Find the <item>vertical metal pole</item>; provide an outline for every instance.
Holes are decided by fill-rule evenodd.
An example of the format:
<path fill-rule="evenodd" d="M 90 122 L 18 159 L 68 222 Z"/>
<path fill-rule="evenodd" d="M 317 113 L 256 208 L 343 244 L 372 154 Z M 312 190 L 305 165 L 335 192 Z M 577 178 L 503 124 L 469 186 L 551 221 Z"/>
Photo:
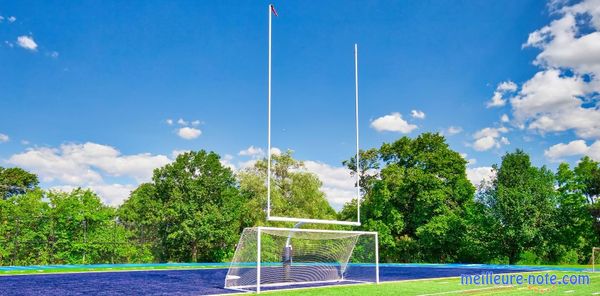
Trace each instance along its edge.
<path fill-rule="evenodd" d="M 596 248 L 594 247 L 593 246 L 592 253 L 592 272 L 595 272 L 595 252 Z"/>
<path fill-rule="evenodd" d="M 357 221 L 360 225 L 360 198 L 361 200 L 360 193 L 360 169 L 359 146 L 359 122 L 358 124 L 359 116 L 359 107 L 358 103 L 359 99 L 358 90 L 358 47 L 356 43 L 354 46 L 354 52 L 355 74 L 355 113 L 356 135 L 356 176 L 357 198 Z"/>
<path fill-rule="evenodd" d="M 376 283 L 379 284 L 379 251 L 378 246 L 379 248 L 378 239 L 378 233 L 375 233 L 375 254 L 376 260 L 375 264 L 376 270 Z"/>
<path fill-rule="evenodd" d="M 257 277 L 256 290 L 257 294 L 260 293 L 261 270 L 261 229 L 259 226 L 257 229 Z"/>
<path fill-rule="evenodd" d="M 272 14 L 271 10 L 272 4 L 268 6 L 269 23 L 268 34 L 268 143 L 267 152 L 268 156 L 267 173 L 267 221 L 270 217 L 271 209 L 271 204 L 270 200 L 271 194 L 271 190 L 270 186 L 271 180 L 271 51 L 272 19 Z"/>

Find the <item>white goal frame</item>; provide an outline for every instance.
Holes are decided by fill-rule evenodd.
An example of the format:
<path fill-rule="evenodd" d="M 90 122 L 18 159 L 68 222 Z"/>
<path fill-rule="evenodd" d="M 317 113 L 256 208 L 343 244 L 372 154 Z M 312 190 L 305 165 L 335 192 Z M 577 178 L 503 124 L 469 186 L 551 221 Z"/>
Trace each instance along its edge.
<path fill-rule="evenodd" d="M 271 81 L 272 73 L 271 69 L 272 43 L 272 16 L 275 10 L 271 3 L 268 7 L 268 22 L 269 26 L 268 33 L 268 119 L 267 154 L 267 221 L 293 222 L 298 223 L 336 224 L 339 225 L 360 226 L 360 205 L 361 201 L 360 190 L 360 160 L 359 156 L 360 152 L 359 147 L 359 110 L 358 79 L 358 45 L 354 43 L 355 97 L 355 118 L 356 140 L 356 153 L 355 157 L 356 163 L 356 189 L 357 211 L 357 216 L 356 221 L 344 221 L 336 220 L 314 219 L 291 217 L 271 216 L 271 164 L 272 160 L 271 153 L 271 91 Z"/>
<path fill-rule="evenodd" d="M 374 237 L 375 269 L 375 284 L 379 284 L 380 280 L 379 277 L 379 253 L 378 232 L 360 231 L 333 230 L 313 229 L 291 228 L 283 228 L 258 226 L 260 227 L 255 227 L 257 235 L 256 240 L 257 244 L 256 267 L 256 286 L 255 290 L 257 294 L 261 292 L 261 235 L 263 231 L 286 231 L 291 233 L 298 232 L 326 233 L 360 235 L 369 235 Z M 331 283 L 343 281 L 367 283 L 372 283 L 374 282 L 340 279 L 342 280 L 336 280 L 318 281 L 302 283 L 292 283 L 295 284 L 304 284 L 313 283 L 317 284 L 322 283 Z M 248 286 L 227 287 L 225 284 L 226 289 L 238 290 L 244 292 L 248 292 Z M 268 284 L 262 285 L 264 287 L 276 287 L 288 285 L 283 283 L 281 284 Z M 234 263 L 232 262 L 226 278 L 226 283 Z"/>
<path fill-rule="evenodd" d="M 600 247 L 593 247 L 592 250 L 592 272 L 600 271 L 600 270 L 597 270 L 596 265 L 596 258 L 595 253 L 598 252 L 600 253 Z"/>

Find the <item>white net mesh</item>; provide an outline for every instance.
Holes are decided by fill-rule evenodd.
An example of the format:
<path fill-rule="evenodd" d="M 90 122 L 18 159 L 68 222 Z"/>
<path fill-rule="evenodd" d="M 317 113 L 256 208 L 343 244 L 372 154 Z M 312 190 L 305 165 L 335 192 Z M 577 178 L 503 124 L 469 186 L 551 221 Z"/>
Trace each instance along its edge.
<path fill-rule="evenodd" d="M 260 262 L 260 287 L 264 288 L 291 285 L 312 285 L 331 282 L 348 281 L 376 282 L 377 271 L 376 260 L 376 237 L 374 233 L 342 231 L 327 231 L 303 229 L 269 228 L 246 228 L 243 232 L 238 244 L 225 281 L 225 288 L 256 291 L 259 280 L 258 270 Z M 260 229 L 260 255 L 259 251 L 259 229 Z"/>

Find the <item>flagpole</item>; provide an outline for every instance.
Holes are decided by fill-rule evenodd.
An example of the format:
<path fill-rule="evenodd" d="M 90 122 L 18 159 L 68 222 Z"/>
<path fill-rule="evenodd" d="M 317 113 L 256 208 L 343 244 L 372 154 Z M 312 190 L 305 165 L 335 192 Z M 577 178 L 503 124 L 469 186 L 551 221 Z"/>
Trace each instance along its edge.
<path fill-rule="evenodd" d="M 268 156 L 267 175 L 267 220 L 271 219 L 270 218 L 271 210 L 271 204 L 270 200 L 271 194 L 271 185 L 270 187 L 271 179 L 271 46 L 272 24 L 272 3 L 268 7 L 269 22 L 268 37 L 268 143 L 267 152 Z"/>

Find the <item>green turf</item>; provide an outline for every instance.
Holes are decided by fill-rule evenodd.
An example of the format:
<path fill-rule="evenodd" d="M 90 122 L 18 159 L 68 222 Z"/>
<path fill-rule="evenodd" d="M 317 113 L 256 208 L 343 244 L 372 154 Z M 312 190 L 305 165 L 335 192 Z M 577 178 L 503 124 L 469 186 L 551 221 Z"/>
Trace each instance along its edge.
<path fill-rule="evenodd" d="M 600 273 L 576 273 L 590 275 L 590 285 L 566 286 L 526 286 L 528 285 L 510 287 L 504 286 L 464 286 L 460 284 L 460 278 L 449 278 L 430 280 L 421 280 L 383 283 L 376 285 L 372 284 L 303 289 L 280 292 L 267 292 L 264 294 L 287 296 L 301 295 L 306 296 L 317 296 L 340 295 L 346 296 L 373 295 L 459 295 L 467 294 L 472 295 L 585 295 L 600 295 Z M 571 275 L 575 273 L 557 272 L 549 272 L 560 277 L 566 274 Z"/>

